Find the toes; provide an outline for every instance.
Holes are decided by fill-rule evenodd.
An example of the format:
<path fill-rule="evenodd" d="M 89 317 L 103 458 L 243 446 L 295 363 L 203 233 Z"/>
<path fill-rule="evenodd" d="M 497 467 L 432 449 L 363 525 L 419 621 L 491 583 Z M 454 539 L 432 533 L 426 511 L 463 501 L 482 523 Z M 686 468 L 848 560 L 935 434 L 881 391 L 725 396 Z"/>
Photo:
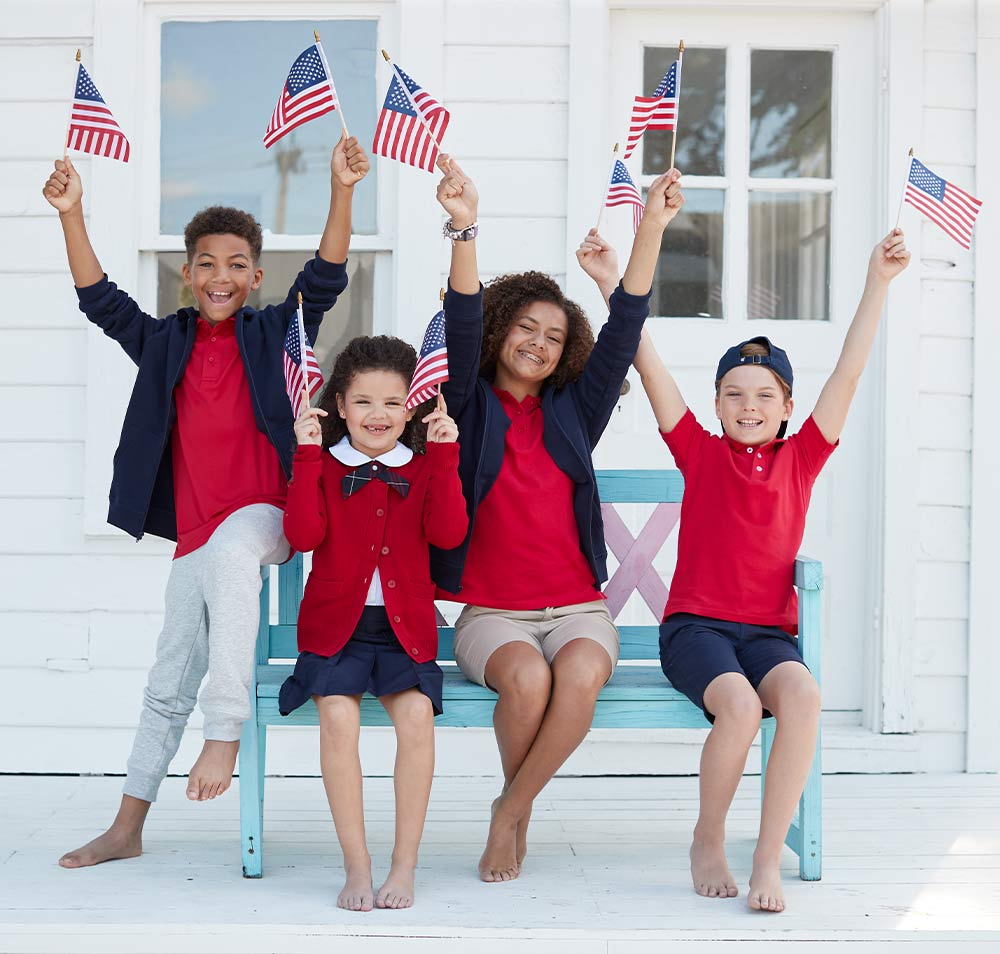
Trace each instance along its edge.
<path fill-rule="evenodd" d="M 738 887 L 734 885 L 728 885 L 726 891 L 727 889 L 727 897 L 736 897 L 738 894 Z"/>

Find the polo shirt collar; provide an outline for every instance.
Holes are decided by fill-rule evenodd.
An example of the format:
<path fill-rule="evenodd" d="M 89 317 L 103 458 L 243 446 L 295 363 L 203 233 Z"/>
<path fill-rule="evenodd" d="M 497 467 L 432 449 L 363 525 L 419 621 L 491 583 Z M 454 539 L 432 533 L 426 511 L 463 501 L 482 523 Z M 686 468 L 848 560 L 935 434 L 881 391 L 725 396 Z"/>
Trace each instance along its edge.
<path fill-rule="evenodd" d="M 520 408 L 528 412 L 538 409 L 542 406 L 542 401 L 540 396 L 528 394 L 522 401 L 518 401 L 510 392 L 499 388 L 493 387 L 494 392 L 500 401 L 506 408 L 515 409 Z"/>
<path fill-rule="evenodd" d="M 197 316 L 196 331 L 197 339 L 202 340 L 213 336 L 222 337 L 231 337 L 235 335 L 235 316 L 232 316 L 214 325 L 199 316 Z"/>
<path fill-rule="evenodd" d="M 723 430 L 723 439 L 728 445 L 731 451 L 737 455 L 745 455 L 755 452 L 759 452 L 772 451 L 785 442 L 785 438 L 779 439 L 774 439 L 761 445 L 752 445 L 744 444 L 733 439 Z"/>
<path fill-rule="evenodd" d="M 346 466 L 354 467 L 369 463 L 372 459 L 351 446 L 348 436 L 344 436 L 336 445 L 331 446 L 329 450 L 333 457 Z M 413 451 L 398 441 L 392 449 L 374 458 L 389 467 L 400 467 L 410 462 L 413 456 Z"/>

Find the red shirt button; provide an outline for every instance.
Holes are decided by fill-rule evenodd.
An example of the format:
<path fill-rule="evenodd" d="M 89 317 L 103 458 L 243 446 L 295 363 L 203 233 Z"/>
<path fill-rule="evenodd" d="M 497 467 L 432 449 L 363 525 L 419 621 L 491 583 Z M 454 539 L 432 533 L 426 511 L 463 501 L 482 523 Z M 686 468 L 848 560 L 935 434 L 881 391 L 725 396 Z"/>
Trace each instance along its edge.
<path fill-rule="evenodd" d="M 387 586 L 391 589 L 391 588 L 395 588 L 396 584 L 395 580 L 391 580 L 387 582 Z"/>
<path fill-rule="evenodd" d="M 216 336 L 212 336 L 210 339 L 211 342 L 215 342 L 217 339 L 217 337 Z"/>
<path fill-rule="evenodd" d="M 418 650 L 416 648 L 412 648 L 411 651 L 412 654 L 416 656 L 418 654 Z"/>
<path fill-rule="evenodd" d="M 376 510 L 376 514 L 379 518 L 380 517 L 384 516 L 385 511 L 381 508 L 380 508 Z"/>
<path fill-rule="evenodd" d="M 397 623 L 401 622 L 400 621 L 400 618 L 397 614 L 393 617 L 393 621 Z"/>
<path fill-rule="evenodd" d="M 389 549 L 386 545 L 381 548 L 381 553 L 384 555 L 389 553 Z"/>
<path fill-rule="evenodd" d="M 215 359 L 215 357 L 213 356 L 209 356 L 208 360 L 210 363 L 214 363 Z"/>

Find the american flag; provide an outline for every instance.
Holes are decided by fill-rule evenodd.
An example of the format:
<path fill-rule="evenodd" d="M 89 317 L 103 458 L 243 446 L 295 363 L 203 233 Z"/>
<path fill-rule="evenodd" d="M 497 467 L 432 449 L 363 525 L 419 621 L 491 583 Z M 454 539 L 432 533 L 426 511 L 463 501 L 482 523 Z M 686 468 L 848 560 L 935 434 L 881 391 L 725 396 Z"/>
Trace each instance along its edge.
<path fill-rule="evenodd" d="M 616 158 L 611 177 L 605 207 L 609 208 L 624 205 L 631 205 L 633 209 L 633 220 L 634 232 L 638 229 L 644 210 L 644 206 L 640 194 L 622 161 Z"/>
<path fill-rule="evenodd" d="M 630 157 L 647 129 L 660 130 L 672 130 L 676 128 L 682 63 L 678 60 L 673 62 L 650 97 L 635 96 L 624 159 Z"/>
<path fill-rule="evenodd" d="M 316 358 L 305 332 L 302 314 L 300 309 L 295 319 L 290 322 L 284 343 L 283 360 L 286 389 L 292 407 L 293 415 L 297 420 L 301 412 L 301 406 L 303 383 L 303 367 L 308 376 L 310 399 L 322 388 L 323 378 Z"/>
<path fill-rule="evenodd" d="M 443 309 L 432 318 L 426 330 L 405 404 L 405 409 L 409 410 L 435 396 L 437 385 L 448 380 L 447 350 L 445 336 L 445 317 Z"/>
<path fill-rule="evenodd" d="M 934 173 L 915 158 L 912 158 L 904 196 L 904 200 L 915 207 L 940 227 L 966 249 L 971 247 L 972 230 L 980 209 L 982 202 L 967 192 Z"/>
<path fill-rule="evenodd" d="M 398 65 L 393 64 L 394 74 L 379 117 L 373 144 L 373 152 L 378 155 L 403 162 L 433 173 L 441 142 L 450 120 L 450 113 L 412 80 Z"/>
<path fill-rule="evenodd" d="M 294 62 L 262 139 L 267 149 L 290 131 L 311 120 L 337 109 L 339 104 L 332 80 L 327 74 L 317 43 L 301 53 Z"/>
<path fill-rule="evenodd" d="M 66 148 L 128 162 L 130 155 L 130 144 L 81 62 L 78 71 L 66 142 Z"/>

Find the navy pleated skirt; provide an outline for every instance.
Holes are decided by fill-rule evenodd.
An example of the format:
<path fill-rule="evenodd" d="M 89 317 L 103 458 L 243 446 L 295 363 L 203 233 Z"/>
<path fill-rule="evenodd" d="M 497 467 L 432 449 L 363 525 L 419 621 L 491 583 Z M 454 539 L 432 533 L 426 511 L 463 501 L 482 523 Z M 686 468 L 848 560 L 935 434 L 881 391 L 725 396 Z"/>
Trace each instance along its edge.
<path fill-rule="evenodd" d="M 443 672 L 435 661 L 420 663 L 413 660 L 400 644 L 392 629 L 384 606 L 366 606 L 348 643 L 336 654 L 328 657 L 309 652 L 300 653 L 292 675 L 283 683 L 279 695 L 279 710 L 282 715 L 288 715 L 315 695 L 360 695 L 367 691 L 377 697 L 416 687 L 430 699 L 436 716 L 442 713 Z"/>

